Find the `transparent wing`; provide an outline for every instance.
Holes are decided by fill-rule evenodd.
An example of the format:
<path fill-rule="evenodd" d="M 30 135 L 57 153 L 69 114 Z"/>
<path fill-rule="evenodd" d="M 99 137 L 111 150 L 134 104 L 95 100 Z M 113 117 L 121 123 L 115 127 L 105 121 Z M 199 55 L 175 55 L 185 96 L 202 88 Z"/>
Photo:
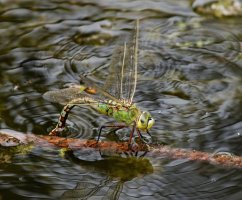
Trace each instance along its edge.
<path fill-rule="evenodd" d="M 104 96 L 105 97 L 108 99 L 113 100 L 116 102 L 117 102 L 121 103 L 120 99 L 116 98 L 116 96 L 114 96 L 101 87 L 96 84 L 91 80 L 85 76 L 84 76 L 80 74 L 81 75 L 79 75 L 82 81 L 86 84 L 96 89 L 98 93 L 99 98 Z"/>
<path fill-rule="evenodd" d="M 136 25 L 131 38 L 129 42 L 125 42 L 123 46 L 117 48 L 113 54 L 110 66 L 110 77 L 108 77 L 106 81 L 104 86 L 104 90 L 116 97 L 118 99 L 123 99 L 127 100 L 131 103 L 132 103 L 133 97 L 136 89 L 137 79 L 137 75 L 138 53 L 138 49 L 139 27 L 139 20 L 137 20 Z"/>
<path fill-rule="evenodd" d="M 96 96 L 95 96 L 97 91 L 93 88 L 84 86 L 84 85 L 71 84 L 67 84 L 68 88 L 61 89 L 57 90 L 51 91 L 46 92 L 43 96 L 43 98 L 51 102 L 53 102 L 65 105 L 71 102 L 76 102 L 77 105 L 79 100 L 80 104 L 83 104 L 84 100 L 88 98 L 89 99 L 93 99 L 92 101 L 94 102 L 96 98 Z M 83 98 L 83 102 L 82 100 Z"/>
<path fill-rule="evenodd" d="M 43 95 L 44 99 L 45 99 L 51 102 L 58 103 L 63 105 L 70 104 L 82 106 L 85 105 L 93 105 L 101 103 L 104 103 L 110 106 L 115 106 L 115 103 L 105 101 L 105 99 L 101 99 L 100 97 L 96 96 L 96 91 L 89 87 L 85 87 L 78 85 L 73 86 L 75 87 L 71 87 L 47 92 Z"/>
<path fill-rule="evenodd" d="M 71 88 L 66 88 L 58 90 L 50 91 L 47 92 L 43 95 L 44 99 L 49 100 L 47 101 L 58 103 L 64 105 L 65 105 L 71 101 L 72 101 L 79 98 L 85 97 L 87 95 L 84 95 L 82 90 L 79 88 L 75 87 Z"/>
<path fill-rule="evenodd" d="M 139 32 L 139 21 L 137 20 L 135 29 L 130 42 L 124 44 L 124 46 L 117 48 L 112 57 L 110 68 L 110 75 L 107 79 L 103 87 L 99 86 L 92 81 L 88 78 L 82 75 L 79 76 L 85 84 L 96 89 L 97 89 L 98 93 L 95 97 L 96 102 L 105 101 L 103 100 L 108 99 L 113 100 L 118 103 L 123 103 L 122 99 L 126 100 L 130 103 L 132 103 L 133 97 L 136 89 L 137 77 L 138 42 Z M 87 87 L 79 85 L 75 85 L 68 88 L 61 89 L 59 90 L 46 92 L 43 96 L 46 100 L 53 102 L 59 103 L 64 105 L 74 101 L 77 104 L 84 104 L 82 100 L 86 97 L 91 96 L 88 94 L 92 94 L 92 90 L 86 90 Z"/>

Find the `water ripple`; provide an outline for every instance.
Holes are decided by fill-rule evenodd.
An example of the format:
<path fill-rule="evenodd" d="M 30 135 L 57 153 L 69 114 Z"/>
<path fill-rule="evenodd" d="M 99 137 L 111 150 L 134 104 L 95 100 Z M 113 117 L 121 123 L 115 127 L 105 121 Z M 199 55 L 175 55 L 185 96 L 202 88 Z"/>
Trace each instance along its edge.
<path fill-rule="evenodd" d="M 0 1 L 0 8 L 0 94 L 0 127 L 38 134 L 46 134 L 55 126 L 62 107 L 45 101 L 41 96 L 46 91 L 62 88 L 68 83 L 80 83 L 79 74 L 83 73 L 90 76 L 93 81 L 102 84 L 109 75 L 108 69 L 112 54 L 116 47 L 123 44 L 123 39 L 130 36 L 134 19 L 140 18 L 139 71 L 137 89 L 134 100 L 142 108 L 151 112 L 156 121 L 151 131 L 153 143 L 167 144 L 179 147 L 197 149 L 213 153 L 226 151 L 232 154 L 241 155 L 242 115 L 241 66 L 241 22 L 238 18 L 220 19 L 201 17 L 194 13 L 189 1 L 112 1 L 108 0 L 78 1 Z M 52 146 L 44 149 L 36 148 L 24 155 L 13 155 L 1 149 L 0 199 L 66 199 L 88 197 L 92 198 L 127 199 L 241 199 L 241 171 L 217 167 L 203 163 L 197 163 L 185 160 L 172 161 L 163 157 L 140 160 L 133 160 L 127 155 L 113 157 L 106 152 L 76 151 L 70 157 Z M 75 107 L 67 121 L 67 132 L 74 133 L 69 137 L 84 138 L 96 138 L 98 128 L 110 120 L 85 107 Z M 115 138 L 113 132 L 102 135 L 102 139 L 119 140 L 127 139 L 130 129 L 117 132 Z"/>

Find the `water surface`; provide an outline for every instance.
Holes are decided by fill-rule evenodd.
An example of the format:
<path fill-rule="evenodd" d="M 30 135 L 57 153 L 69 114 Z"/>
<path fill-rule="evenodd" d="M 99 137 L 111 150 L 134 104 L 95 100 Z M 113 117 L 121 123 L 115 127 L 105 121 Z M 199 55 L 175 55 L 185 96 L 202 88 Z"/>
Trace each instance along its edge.
<path fill-rule="evenodd" d="M 241 51 L 242 29 L 240 16 L 221 18 L 210 15 L 201 15 L 193 11 L 191 1 L 123 1 L 115 2 L 110 0 L 86 1 L 0 1 L 0 8 L 0 117 L 0 127 L 22 132 L 47 135 L 50 130 L 55 127 L 62 105 L 50 103 L 42 98 L 43 93 L 47 91 L 62 88 L 69 83 L 80 83 L 79 74 L 88 74 L 94 81 L 102 83 L 109 73 L 108 68 L 114 51 L 132 32 L 135 19 L 140 18 L 139 80 L 134 100 L 138 105 L 151 112 L 157 122 L 151 131 L 153 142 L 183 148 L 209 152 L 229 152 L 242 157 L 242 128 L 242 55 Z M 142 151 L 135 159 L 130 155 L 113 156 L 89 150 L 70 153 L 64 157 L 60 156 L 59 149 L 51 147 L 43 149 L 39 147 L 24 155 L 5 154 L 0 159 L 0 199 L 197 199 L 227 199 L 240 200 L 242 195 L 242 180 L 241 169 L 232 169 L 184 160 L 170 160 L 162 157 L 156 158 L 142 157 Z M 75 108 L 66 122 L 73 138 L 96 138 L 99 126 L 111 120 L 96 113 L 87 107 Z M 128 130 L 113 132 L 107 130 L 102 136 L 102 140 L 127 140 L 129 136 Z"/>

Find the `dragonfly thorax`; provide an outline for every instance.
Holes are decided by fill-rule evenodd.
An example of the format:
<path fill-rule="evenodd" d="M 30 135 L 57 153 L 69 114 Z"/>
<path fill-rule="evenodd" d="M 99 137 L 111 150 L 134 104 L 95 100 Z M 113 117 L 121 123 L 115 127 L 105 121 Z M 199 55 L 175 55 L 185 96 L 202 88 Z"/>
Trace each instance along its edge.
<path fill-rule="evenodd" d="M 100 113 L 108 116 L 113 118 L 118 122 L 122 122 L 128 125 L 130 125 L 137 121 L 138 118 L 141 112 L 140 111 L 134 104 L 128 105 L 121 104 L 117 102 L 111 101 L 107 102 L 105 102 L 92 106 L 96 111 Z"/>

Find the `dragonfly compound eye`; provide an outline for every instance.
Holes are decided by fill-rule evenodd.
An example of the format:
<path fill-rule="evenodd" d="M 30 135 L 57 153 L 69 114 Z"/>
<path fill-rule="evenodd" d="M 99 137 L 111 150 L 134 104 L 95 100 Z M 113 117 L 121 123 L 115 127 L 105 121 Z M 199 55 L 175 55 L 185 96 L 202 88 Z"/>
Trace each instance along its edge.
<path fill-rule="evenodd" d="M 148 122 L 147 129 L 150 129 L 154 124 L 155 120 L 154 119 L 150 117 L 149 119 L 148 117 Z"/>
<path fill-rule="evenodd" d="M 144 131 L 150 128 L 153 124 L 153 122 L 149 121 L 150 115 L 147 111 L 143 111 L 145 112 L 142 112 L 139 118 L 137 123 L 137 127 L 141 130 Z"/>

